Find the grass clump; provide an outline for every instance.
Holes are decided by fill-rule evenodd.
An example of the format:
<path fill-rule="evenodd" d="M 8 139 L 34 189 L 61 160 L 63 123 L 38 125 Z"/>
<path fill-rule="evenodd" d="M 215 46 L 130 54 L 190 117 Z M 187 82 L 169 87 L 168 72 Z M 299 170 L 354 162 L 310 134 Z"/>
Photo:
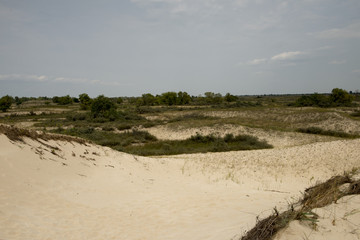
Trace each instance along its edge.
<path fill-rule="evenodd" d="M 318 184 L 305 190 L 305 193 L 302 200 L 290 206 L 290 209 L 280 214 L 274 207 L 274 213 L 268 217 L 256 223 L 255 227 L 248 231 L 240 240 L 271 240 L 279 230 L 283 229 L 293 220 L 305 221 L 311 224 L 316 229 L 316 223 L 319 216 L 316 213 L 312 212 L 312 209 L 324 207 L 336 201 L 342 197 L 355 194 L 360 194 L 360 181 L 352 179 L 350 174 L 346 173 L 341 176 L 335 176 L 323 183 Z M 351 185 L 345 190 L 340 191 L 340 186 L 347 183 Z M 295 210 L 294 205 L 299 205 Z"/>
<path fill-rule="evenodd" d="M 86 142 L 84 139 L 76 138 L 69 136 L 50 134 L 38 131 L 33 130 L 29 130 L 6 125 L 4 125 L 0 124 L 0 134 L 3 134 L 7 136 L 10 140 L 15 141 L 19 141 L 23 142 L 24 137 L 32 139 L 37 141 L 40 139 L 47 141 L 50 140 L 56 140 L 72 142 L 76 142 L 81 144 L 85 144 Z"/>
<path fill-rule="evenodd" d="M 338 131 L 329 130 L 325 130 L 321 128 L 315 127 L 310 127 L 306 128 L 300 128 L 296 130 L 298 132 L 310 134 L 324 135 L 329 136 L 344 138 L 356 138 L 360 136 L 356 135 L 355 135 L 344 132 Z"/>

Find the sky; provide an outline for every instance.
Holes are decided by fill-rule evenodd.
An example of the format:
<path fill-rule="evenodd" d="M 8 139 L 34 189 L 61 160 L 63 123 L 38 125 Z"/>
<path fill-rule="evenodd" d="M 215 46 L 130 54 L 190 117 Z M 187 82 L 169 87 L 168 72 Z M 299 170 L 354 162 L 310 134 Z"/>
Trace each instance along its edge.
<path fill-rule="evenodd" d="M 140 96 L 144 93 L 160 94 L 169 91 L 185 91 L 192 95 L 198 95 L 208 91 L 223 94 L 230 93 L 236 95 L 326 93 L 337 87 L 350 91 L 360 90 L 360 0 L 151 0 L 0 0 L 0 95 L 23 96 L 77 96 L 84 92 L 93 97 L 103 94 L 107 96 Z"/>

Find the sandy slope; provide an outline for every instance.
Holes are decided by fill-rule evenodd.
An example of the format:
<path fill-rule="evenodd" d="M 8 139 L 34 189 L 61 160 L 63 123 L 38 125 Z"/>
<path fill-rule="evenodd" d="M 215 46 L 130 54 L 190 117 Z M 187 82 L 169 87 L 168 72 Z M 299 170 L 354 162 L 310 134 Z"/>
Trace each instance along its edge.
<path fill-rule="evenodd" d="M 318 180 L 324 180 L 333 175 L 360 165 L 360 140 L 342 141 L 312 144 L 288 148 L 239 152 L 184 155 L 160 158 L 151 158 L 137 157 L 94 145 L 85 145 L 58 141 L 40 142 L 27 139 L 25 143 L 11 142 L 4 135 L 0 135 L 0 240 L 25 239 L 229 239 L 238 237 L 254 225 L 257 215 L 265 216 L 271 212 L 274 206 L 286 207 L 287 202 L 297 198 L 303 189 Z"/>

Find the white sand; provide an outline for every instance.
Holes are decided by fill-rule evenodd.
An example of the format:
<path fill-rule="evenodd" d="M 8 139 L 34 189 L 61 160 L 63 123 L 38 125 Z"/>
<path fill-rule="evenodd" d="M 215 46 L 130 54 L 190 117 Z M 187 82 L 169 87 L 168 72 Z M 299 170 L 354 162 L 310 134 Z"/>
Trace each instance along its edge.
<path fill-rule="evenodd" d="M 318 180 L 325 180 L 335 174 L 360 166 L 360 140 L 341 141 L 320 143 L 278 149 L 239 152 L 196 154 L 157 158 L 137 157 L 94 145 L 87 146 L 74 143 L 49 141 L 44 144 L 27 139 L 25 143 L 11 142 L 4 135 L 0 135 L 0 240 L 47 239 L 88 239 L 137 239 L 236 239 L 253 226 L 257 215 L 264 217 L 271 213 L 274 206 L 280 209 L 287 207 L 287 202 L 296 200 L 304 189 Z M 359 219 L 359 213 L 355 213 L 351 216 Z M 360 203 L 353 206 L 360 208 Z"/>

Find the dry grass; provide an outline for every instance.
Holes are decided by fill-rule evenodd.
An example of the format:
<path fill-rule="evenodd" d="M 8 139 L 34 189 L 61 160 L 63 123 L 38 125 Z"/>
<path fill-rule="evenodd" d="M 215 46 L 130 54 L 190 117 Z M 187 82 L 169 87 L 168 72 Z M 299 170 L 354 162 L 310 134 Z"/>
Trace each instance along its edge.
<path fill-rule="evenodd" d="M 325 182 L 309 188 L 305 190 L 304 198 L 297 203 L 290 206 L 290 209 L 280 214 L 274 207 L 274 213 L 265 219 L 258 221 L 254 228 L 248 231 L 245 236 L 242 237 L 241 240 L 269 240 L 273 238 L 278 231 L 286 227 L 292 220 L 308 221 L 316 227 L 316 223 L 318 216 L 311 210 L 315 208 L 320 208 L 328 205 L 347 195 L 360 194 L 360 180 L 352 180 L 351 174 L 346 173 L 341 176 L 336 176 L 331 178 Z M 347 189 L 340 191 L 340 186 L 347 183 L 350 184 Z M 294 205 L 298 205 L 297 206 L 295 210 Z"/>
<path fill-rule="evenodd" d="M 0 124 L 0 134 L 3 134 L 7 136 L 10 140 L 15 141 L 24 141 L 24 137 L 31 138 L 29 139 L 37 140 L 41 139 L 46 141 L 51 140 L 55 140 L 72 142 L 76 142 L 82 144 L 86 144 L 86 140 L 74 137 L 61 135 L 54 134 L 50 134 L 38 131 L 18 128 L 12 126 Z"/>

